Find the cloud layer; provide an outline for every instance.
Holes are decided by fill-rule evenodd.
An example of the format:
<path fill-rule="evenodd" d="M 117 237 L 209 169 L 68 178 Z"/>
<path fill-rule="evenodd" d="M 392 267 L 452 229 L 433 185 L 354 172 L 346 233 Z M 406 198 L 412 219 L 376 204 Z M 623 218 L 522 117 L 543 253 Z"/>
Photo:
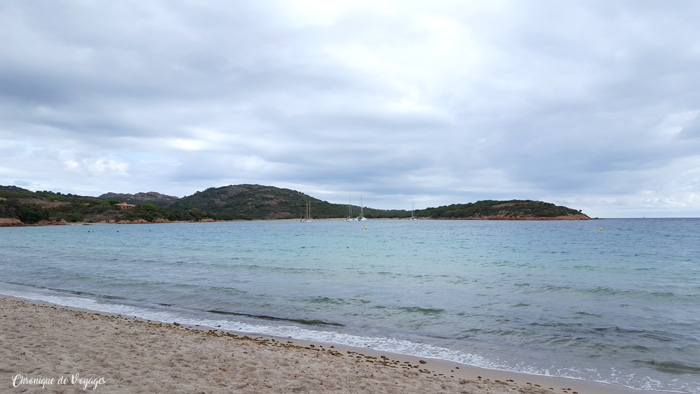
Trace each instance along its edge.
<path fill-rule="evenodd" d="M 564 204 L 599 217 L 670 216 L 700 216 L 700 24 L 700 4 L 689 0 L 668 3 L 629 1 L 497 1 L 493 2 L 309 1 L 207 1 L 96 2 L 60 1 L 4 2 L 0 5 L 0 86 L 0 184 L 92 195 L 108 192 L 156 191 L 181 196 L 212 186 L 251 183 L 290 187 L 339 204 L 362 194 L 366 205 L 381 208 L 409 208 L 413 197 L 417 208 L 485 199 L 528 198 Z"/>

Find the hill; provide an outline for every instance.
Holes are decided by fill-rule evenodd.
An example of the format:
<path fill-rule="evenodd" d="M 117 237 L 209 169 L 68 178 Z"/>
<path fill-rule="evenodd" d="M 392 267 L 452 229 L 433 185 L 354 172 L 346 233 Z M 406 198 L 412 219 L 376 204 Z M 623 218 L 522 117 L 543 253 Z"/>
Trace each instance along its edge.
<path fill-rule="evenodd" d="M 311 216 L 315 219 L 345 218 L 348 214 L 348 206 L 344 204 L 335 204 L 315 198 L 298 191 L 271 186 L 253 185 L 233 185 L 221 187 L 210 188 L 182 198 L 173 197 L 154 192 L 131 194 L 106 193 L 97 198 L 45 191 L 34 192 L 13 186 L 0 186 L 0 226 L 31 224 L 57 224 L 69 222 L 140 222 L 197 221 L 205 219 L 224 220 L 250 220 L 295 219 L 305 216 L 307 204 L 310 204 Z M 495 201 L 488 200 L 473 203 L 444 206 L 415 211 L 417 217 L 428 219 L 546 220 L 560 219 L 575 220 L 590 219 L 579 211 L 545 202 L 525 200 Z M 406 210 L 379 210 L 364 207 L 364 216 L 368 218 L 409 218 L 410 212 Z M 352 206 L 353 217 L 359 215 L 360 207 Z M 118 206 L 118 202 L 126 202 L 134 205 L 126 207 Z"/>
<path fill-rule="evenodd" d="M 178 197 L 161 194 L 162 193 L 153 192 L 130 194 L 109 192 L 101 195 L 97 198 L 104 201 L 115 200 L 132 204 L 153 204 L 164 207 L 170 205 L 180 199 Z"/>
<path fill-rule="evenodd" d="M 246 184 L 242 185 L 233 185 L 215 188 L 210 188 L 180 199 L 168 207 L 177 210 L 200 209 L 215 215 L 219 219 L 225 220 L 280 219 L 295 219 L 306 216 L 307 203 L 310 203 L 311 216 L 316 219 L 345 218 L 348 214 L 348 207 L 344 204 L 335 204 L 315 198 L 298 191 L 270 186 Z M 365 208 L 364 213 L 367 218 L 386 218 L 407 217 L 411 215 L 406 211 L 400 210 L 381 210 Z M 360 211 L 360 207 L 354 206 L 352 209 L 356 216 Z"/>
<path fill-rule="evenodd" d="M 253 185 L 232 185 L 215 188 L 210 188 L 182 198 L 172 204 L 170 208 L 179 210 L 198 209 L 212 212 L 221 218 L 229 220 L 238 219 L 286 219 L 299 218 L 305 213 L 307 202 L 311 200 L 315 217 L 317 212 L 326 212 L 332 209 L 332 204 L 317 199 L 297 191 L 269 186 Z"/>
<path fill-rule="evenodd" d="M 557 206 L 551 203 L 528 200 L 515 200 L 503 201 L 485 200 L 473 203 L 461 204 L 455 204 L 422 210 L 417 212 L 419 216 L 422 216 L 434 219 L 471 219 L 494 220 L 536 220 L 553 219 L 586 220 L 591 218 L 577 210 L 562 206 Z"/>
<path fill-rule="evenodd" d="M 91 223 L 102 222 L 136 221 L 143 222 L 200 220 L 211 216 L 207 213 L 200 210 L 180 211 L 171 210 L 152 203 L 144 203 L 136 205 L 133 209 L 123 210 L 116 204 L 121 201 L 116 199 L 104 200 L 97 198 L 47 191 L 40 191 L 34 192 L 13 186 L 0 186 L 0 220 L 0 226 L 13 226 L 29 224 L 64 224 L 68 222 L 87 222 Z"/>

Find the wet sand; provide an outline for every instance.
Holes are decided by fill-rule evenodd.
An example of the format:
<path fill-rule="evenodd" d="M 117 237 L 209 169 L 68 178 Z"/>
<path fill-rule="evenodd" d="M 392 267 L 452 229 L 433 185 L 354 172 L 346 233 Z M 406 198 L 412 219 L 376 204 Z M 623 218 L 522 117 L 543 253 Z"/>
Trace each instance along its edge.
<path fill-rule="evenodd" d="M 173 322 L 169 324 L 41 304 L 5 297 L 0 299 L 0 390 L 9 393 L 41 392 L 48 393 L 98 392 L 105 393 L 314 393 L 322 392 L 351 393 L 443 393 L 603 394 L 640 393 L 596 383 L 485 370 L 456 364 L 336 345 L 222 332 L 200 327 L 186 327 Z"/>

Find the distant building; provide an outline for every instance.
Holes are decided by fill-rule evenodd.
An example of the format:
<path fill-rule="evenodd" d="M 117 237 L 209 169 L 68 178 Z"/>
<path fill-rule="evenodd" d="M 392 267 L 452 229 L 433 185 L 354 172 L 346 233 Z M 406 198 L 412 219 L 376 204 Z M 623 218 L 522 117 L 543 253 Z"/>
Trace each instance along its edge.
<path fill-rule="evenodd" d="M 132 209 L 136 206 L 135 205 L 126 203 L 118 203 L 114 205 L 118 206 L 121 210 L 125 210 Z"/>

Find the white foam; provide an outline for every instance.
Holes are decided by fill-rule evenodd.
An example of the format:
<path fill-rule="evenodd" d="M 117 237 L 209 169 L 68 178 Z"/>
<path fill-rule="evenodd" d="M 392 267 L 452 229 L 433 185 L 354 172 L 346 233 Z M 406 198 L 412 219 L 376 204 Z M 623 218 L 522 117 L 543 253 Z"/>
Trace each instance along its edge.
<path fill-rule="evenodd" d="M 0 289 L 2 293 L 13 297 L 43 302 L 75 308 L 134 317 L 142 319 L 168 323 L 177 322 L 184 325 L 201 326 L 242 333 L 255 334 L 302 340 L 337 344 L 360 348 L 368 348 L 379 351 L 450 361 L 490 369 L 508 369 L 507 366 L 495 363 L 479 355 L 461 352 L 437 346 L 393 338 L 389 338 L 362 336 L 326 331 L 318 331 L 294 326 L 282 325 L 255 325 L 237 321 L 210 319 L 191 318 L 165 311 L 161 311 L 116 303 L 102 303 L 89 298 L 70 296 L 60 296 L 49 294 L 18 292 L 6 289 Z"/>
<path fill-rule="evenodd" d="M 662 391 L 663 383 L 648 377 L 643 378 L 640 382 L 634 375 L 617 374 L 613 369 L 611 376 L 607 379 L 601 376 L 598 371 L 589 369 L 584 371 L 573 368 L 540 369 L 524 365 L 512 365 L 495 359 L 490 359 L 477 354 L 467 353 L 438 346 L 393 338 L 361 336 L 330 331 L 318 331 L 295 326 L 281 325 L 258 325 L 237 321 L 193 318 L 170 312 L 114 303 L 104 303 L 88 298 L 73 296 L 59 296 L 51 294 L 20 292 L 5 288 L 0 288 L 0 293 L 13 297 L 43 302 L 75 308 L 134 317 L 141 319 L 169 323 L 177 322 L 184 325 L 208 327 L 225 331 L 270 336 L 316 342 L 330 343 L 360 348 L 369 348 L 376 351 L 449 361 L 481 368 L 545 376 L 551 376 L 619 385 L 638 390 Z M 669 390 L 669 392 L 700 394 L 695 388 L 682 387 L 681 391 Z"/>

